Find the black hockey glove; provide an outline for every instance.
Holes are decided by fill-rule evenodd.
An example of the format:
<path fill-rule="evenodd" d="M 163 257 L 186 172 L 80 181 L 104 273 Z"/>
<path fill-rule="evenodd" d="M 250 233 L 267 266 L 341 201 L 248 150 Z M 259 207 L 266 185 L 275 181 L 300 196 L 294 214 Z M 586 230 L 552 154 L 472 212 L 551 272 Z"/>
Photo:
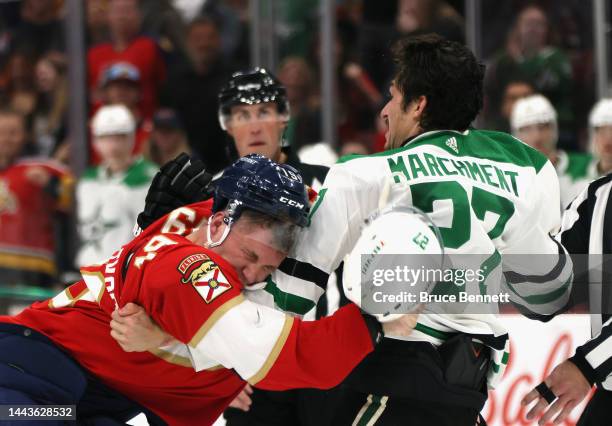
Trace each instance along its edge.
<path fill-rule="evenodd" d="M 137 224 L 143 230 L 159 218 L 177 208 L 189 204 L 211 198 L 214 192 L 213 185 L 209 185 L 213 176 L 206 172 L 204 163 L 198 160 L 191 159 L 189 155 L 183 153 L 174 159 L 165 164 L 155 176 L 150 186 L 146 197 L 144 210 L 137 216 Z"/>

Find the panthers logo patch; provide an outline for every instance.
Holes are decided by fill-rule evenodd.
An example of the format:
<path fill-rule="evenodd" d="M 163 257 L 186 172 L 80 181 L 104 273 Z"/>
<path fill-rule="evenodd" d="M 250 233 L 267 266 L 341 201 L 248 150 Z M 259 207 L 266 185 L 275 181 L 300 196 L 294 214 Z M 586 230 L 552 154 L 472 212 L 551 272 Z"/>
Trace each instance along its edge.
<path fill-rule="evenodd" d="M 206 303 L 210 303 L 216 298 L 231 288 L 231 285 L 221 271 L 218 265 L 213 262 L 209 257 L 204 254 L 195 254 L 183 259 L 177 268 L 182 275 L 181 283 L 186 284 L 191 284 L 205 301 Z"/>

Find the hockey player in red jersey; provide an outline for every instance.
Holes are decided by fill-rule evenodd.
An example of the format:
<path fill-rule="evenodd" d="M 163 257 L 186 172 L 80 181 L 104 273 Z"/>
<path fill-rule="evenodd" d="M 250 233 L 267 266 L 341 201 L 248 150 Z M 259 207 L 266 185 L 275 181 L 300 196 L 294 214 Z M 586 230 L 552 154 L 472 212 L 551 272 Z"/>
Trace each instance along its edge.
<path fill-rule="evenodd" d="M 376 320 L 363 316 L 355 305 L 347 305 L 331 317 L 315 322 L 306 323 L 246 300 L 241 293 L 243 286 L 263 280 L 281 262 L 292 243 L 294 227 L 306 225 L 308 211 L 306 193 L 298 172 L 289 166 L 280 166 L 260 156 L 249 156 L 238 161 L 218 183 L 213 207 L 207 202 L 184 208 L 153 224 L 138 237 L 120 249 L 105 264 L 83 268 L 83 279 L 49 301 L 36 303 L 16 317 L 0 317 L 0 404 L 30 404 L 34 403 L 77 404 L 77 416 L 82 419 L 98 416 L 124 421 L 143 409 L 153 424 L 212 424 L 222 411 L 243 387 L 245 381 L 266 389 L 285 389 L 297 387 L 327 388 L 338 384 L 371 349 L 383 331 Z M 131 302 L 141 305 L 158 324 L 176 340 L 149 352 L 125 353 L 111 337 L 109 324 L 113 310 Z M 198 229 L 187 238 L 179 234 L 191 231 L 174 218 L 184 214 Z M 407 334 L 416 321 L 410 316 L 401 326 Z M 109 400 L 122 402 L 101 404 Z"/>

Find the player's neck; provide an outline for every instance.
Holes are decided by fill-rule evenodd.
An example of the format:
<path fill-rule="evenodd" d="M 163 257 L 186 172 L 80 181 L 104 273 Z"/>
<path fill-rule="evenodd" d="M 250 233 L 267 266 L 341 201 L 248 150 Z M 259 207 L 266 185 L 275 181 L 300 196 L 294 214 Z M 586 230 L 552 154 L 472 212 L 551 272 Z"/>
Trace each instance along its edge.
<path fill-rule="evenodd" d="M 130 157 L 125 159 L 119 159 L 111 161 L 104 162 L 104 167 L 108 170 L 111 175 L 113 175 L 125 172 L 131 166 L 133 162 L 133 158 Z"/>

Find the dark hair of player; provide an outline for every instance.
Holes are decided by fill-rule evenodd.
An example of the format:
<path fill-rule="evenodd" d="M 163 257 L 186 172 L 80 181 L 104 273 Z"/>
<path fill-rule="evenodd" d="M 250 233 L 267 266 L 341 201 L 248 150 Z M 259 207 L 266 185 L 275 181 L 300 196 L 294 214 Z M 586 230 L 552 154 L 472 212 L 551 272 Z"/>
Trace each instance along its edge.
<path fill-rule="evenodd" d="M 426 34 L 399 40 L 393 48 L 393 55 L 397 68 L 394 84 L 403 96 L 403 110 L 412 101 L 423 95 L 428 100 L 420 122 L 421 128 L 425 131 L 444 129 L 463 131 L 468 128 L 483 106 L 483 89 L 484 65 L 478 62 L 470 49 L 459 43 L 447 40 L 435 34 Z"/>

